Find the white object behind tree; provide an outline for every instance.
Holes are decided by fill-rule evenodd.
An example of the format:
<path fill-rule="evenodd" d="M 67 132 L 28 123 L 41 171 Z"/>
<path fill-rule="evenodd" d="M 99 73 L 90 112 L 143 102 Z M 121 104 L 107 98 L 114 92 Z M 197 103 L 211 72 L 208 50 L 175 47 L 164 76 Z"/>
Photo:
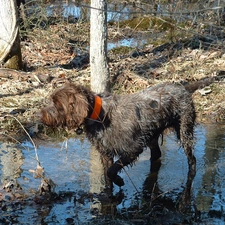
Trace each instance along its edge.
<path fill-rule="evenodd" d="M 22 60 L 20 44 L 19 31 L 19 27 L 17 13 L 17 9 L 16 0 L 1 0 L 0 15 L 0 63 L 5 67 L 15 69 L 21 69 L 22 65 Z"/>
<path fill-rule="evenodd" d="M 91 88 L 94 92 L 99 93 L 106 91 L 109 91 L 109 72 L 107 60 L 107 4 L 107 0 L 91 0 L 91 5 L 90 28 L 90 56 L 91 78 Z"/>

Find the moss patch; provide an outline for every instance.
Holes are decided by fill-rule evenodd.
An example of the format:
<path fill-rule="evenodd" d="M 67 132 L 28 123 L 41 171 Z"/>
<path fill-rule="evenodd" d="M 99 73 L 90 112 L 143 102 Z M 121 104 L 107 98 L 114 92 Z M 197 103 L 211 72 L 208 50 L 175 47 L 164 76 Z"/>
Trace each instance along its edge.
<path fill-rule="evenodd" d="M 174 29 L 174 27 L 175 21 L 172 19 L 167 17 L 160 19 L 161 18 L 151 17 L 138 17 L 132 19 L 119 22 L 120 27 L 123 28 L 129 27 L 130 28 L 138 30 L 145 31 L 153 28 L 159 30 L 163 30 Z"/>
<path fill-rule="evenodd" d="M 123 46 L 119 47 L 117 47 L 110 50 L 111 53 L 116 54 L 125 54 L 129 53 L 132 49 L 131 47 Z"/>

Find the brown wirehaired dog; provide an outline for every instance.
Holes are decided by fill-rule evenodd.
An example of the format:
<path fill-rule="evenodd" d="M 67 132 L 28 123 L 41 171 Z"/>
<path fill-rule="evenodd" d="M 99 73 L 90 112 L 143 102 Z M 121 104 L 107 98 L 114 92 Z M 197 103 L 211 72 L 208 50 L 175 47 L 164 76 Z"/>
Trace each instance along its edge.
<path fill-rule="evenodd" d="M 193 154 L 193 132 L 195 121 L 195 111 L 191 95 L 182 85 L 165 83 L 154 86 L 133 94 L 100 96 L 95 94 L 87 88 L 73 84 L 69 84 L 55 91 L 51 97 L 54 104 L 41 110 L 41 121 L 45 124 L 54 127 L 61 126 L 65 126 L 70 129 L 78 129 L 82 127 L 86 133 L 87 137 L 100 153 L 105 175 L 107 186 L 113 182 L 119 186 L 124 185 L 124 181 L 117 173 L 125 166 L 133 164 L 145 147 L 149 147 L 151 151 L 151 160 L 152 162 L 160 158 L 161 154 L 158 142 L 159 137 L 166 128 L 173 128 L 176 133 L 178 139 L 180 140 L 188 159 L 189 168 L 195 175 L 196 160 Z M 115 156 L 120 157 L 114 162 Z"/>

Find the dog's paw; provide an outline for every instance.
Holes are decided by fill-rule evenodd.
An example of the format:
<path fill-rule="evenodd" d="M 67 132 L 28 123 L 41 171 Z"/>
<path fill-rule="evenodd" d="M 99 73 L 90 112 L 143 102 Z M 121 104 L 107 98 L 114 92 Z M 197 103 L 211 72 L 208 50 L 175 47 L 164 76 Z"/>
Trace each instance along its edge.
<path fill-rule="evenodd" d="M 116 175 L 116 177 L 112 180 L 113 182 L 114 183 L 118 186 L 120 187 L 124 185 L 124 182 L 122 178 L 118 175 Z"/>

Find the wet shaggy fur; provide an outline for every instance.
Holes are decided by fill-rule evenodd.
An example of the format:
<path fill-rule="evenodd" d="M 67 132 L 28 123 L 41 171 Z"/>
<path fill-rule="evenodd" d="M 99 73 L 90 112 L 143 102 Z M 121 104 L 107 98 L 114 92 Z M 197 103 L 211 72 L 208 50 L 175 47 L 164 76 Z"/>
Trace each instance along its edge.
<path fill-rule="evenodd" d="M 105 175 L 107 186 L 111 181 L 120 186 L 124 185 L 123 179 L 117 173 L 125 166 L 132 165 L 145 148 L 149 147 L 151 151 L 151 160 L 152 162 L 160 158 L 161 154 L 158 142 L 159 137 L 166 128 L 173 128 L 186 153 L 190 170 L 195 171 L 196 160 L 193 154 L 193 132 L 195 121 L 195 111 L 191 95 L 182 85 L 165 83 L 154 86 L 133 94 L 101 96 L 102 102 L 102 108 L 98 119 L 94 120 L 90 118 L 94 107 L 94 93 L 85 87 L 69 84 L 55 91 L 52 96 L 52 105 L 41 110 L 41 119 L 44 124 L 54 127 L 60 126 L 64 126 L 71 129 L 83 128 L 88 138 L 100 153 Z M 118 159 L 114 161 L 116 155 Z"/>

